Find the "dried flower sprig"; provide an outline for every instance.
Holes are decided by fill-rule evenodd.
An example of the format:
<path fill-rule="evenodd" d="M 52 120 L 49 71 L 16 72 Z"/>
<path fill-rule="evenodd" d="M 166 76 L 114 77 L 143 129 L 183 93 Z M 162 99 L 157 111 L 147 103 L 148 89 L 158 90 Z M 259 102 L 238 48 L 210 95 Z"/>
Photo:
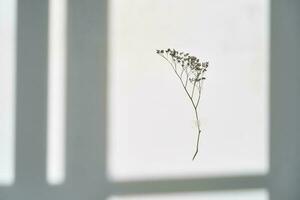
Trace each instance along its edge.
<path fill-rule="evenodd" d="M 197 138 L 196 149 L 192 160 L 194 160 L 198 152 L 199 146 L 199 140 L 201 131 L 200 126 L 198 112 L 198 108 L 201 95 L 202 86 L 205 79 L 204 75 L 207 70 L 209 62 L 200 62 L 200 60 L 194 56 L 192 56 L 188 53 L 176 51 L 175 49 L 167 49 L 165 50 L 156 50 L 156 53 L 165 59 L 172 67 L 176 75 L 180 80 L 181 84 L 183 87 L 187 95 L 191 102 L 196 116 L 198 133 Z"/>

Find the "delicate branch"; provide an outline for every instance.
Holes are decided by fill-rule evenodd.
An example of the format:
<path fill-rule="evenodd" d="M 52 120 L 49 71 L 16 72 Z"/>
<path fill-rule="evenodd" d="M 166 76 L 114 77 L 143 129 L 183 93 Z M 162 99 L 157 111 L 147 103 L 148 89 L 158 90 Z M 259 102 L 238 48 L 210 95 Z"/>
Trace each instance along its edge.
<path fill-rule="evenodd" d="M 157 50 L 157 53 L 165 59 L 172 67 L 177 77 L 179 78 L 180 82 L 192 104 L 196 118 L 197 122 L 197 126 L 198 132 L 197 137 L 196 150 L 192 159 L 194 160 L 198 152 L 200 136 L 201 131 L 200 126 L 198 114 L 198 110 L 197 109 L 199 104 L 201 93 L 203 80 L 205 79 L 204 74 L 208 66 L 208 62 L 202 63 L 195 57 L 183 52 L 179 52 L 173 49 L 173 50 L 168 49 L 166 50 Z M 193 84 L 192 88 L 192 92 L 189 92 L 188 87 L 188 80 Z M 178 71 L 177 62 L 181 65 L 182 69 L 179 75 Z M 196 99 L 194 99 L 195 88 L 199 89 L 198 90 L 198 95 Z M 183 75 L 185 73 L 186 78 L 187 79 L 183 80 Z"/>
<path fill-rule="evenodd" d="M 182 66 L 182 68 L 183 68 L 180 75 L 180 79 L 182 79 L 182 76 L 185 70 Z"/>

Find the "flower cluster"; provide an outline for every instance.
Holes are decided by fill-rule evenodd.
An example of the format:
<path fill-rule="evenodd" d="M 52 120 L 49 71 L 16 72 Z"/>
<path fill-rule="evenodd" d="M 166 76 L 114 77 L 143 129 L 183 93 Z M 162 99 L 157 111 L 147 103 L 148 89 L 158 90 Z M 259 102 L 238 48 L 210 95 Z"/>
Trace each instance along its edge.
<path fill-rule="evenodd" d="M 189 78 L 190 82 L 203 80 L 206 78 L 202 76 L 207 70 L 209 63 L 207 62 L 200 62 L 199 58 L 196 57 L 191 55 L 188 53 L 176 51 L 177 50 L 173 49 L 172 50 L 169 48 L 165 50 L 156 50 L 156 53 L 166 57 L 168 58 L 170 57 L 174 64 L 175 65 L 177 66 L 179 64 L 184 70 L 188 70 L 188 72 L 193 72 L 191 73 L 195 76 Z M 190 74 L 189 74 L 190 76 L 192 75 Z"/>

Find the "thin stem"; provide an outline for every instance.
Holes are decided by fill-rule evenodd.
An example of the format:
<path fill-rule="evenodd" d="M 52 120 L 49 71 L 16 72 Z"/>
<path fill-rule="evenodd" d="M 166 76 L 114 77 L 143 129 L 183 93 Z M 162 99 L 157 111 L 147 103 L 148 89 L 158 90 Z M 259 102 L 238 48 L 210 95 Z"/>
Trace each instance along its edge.
<path fill-rule="evenodd" d="M 193 160 L 194 160 L 198 152 L 199 142 L 201 130 L 200 129 L 199 119 L 198 115 L 197 108 L 195 108 L 195 112 L 197 123 L 198 132 L 197 139 L 196 150 L 194 155 L 192 159 Z"/>
<path fill-rule="evenodd" d="M 158 55 L 160 55 L 166 60 L 167 60 L 174 70 L 175 71 L 176 71 L 174 67 L 170 61 L 168 60 L 170 59 L 168 59 L 164 56 L 160 54 Z"/>
<path fill-rule="evenodd" d="M 194 81 L 192 92 L 192 96 L 191 94 L 192 98 L 193 98 L 195 86 L 196 85 L 196 81 Z"/>
<path fill-rule="evenodd" d="M 171 59 L 175 67 L 174 67 L 176 72 L 177 72 L 177 68 L 176 61 L 172 56 Z"/>
<path fill-rule="evenodd" d="M 182 79 L 183 72 L 185 71 L 184 67 L 182 67 L 182 72 L 181 70 L 180 78 Z"/>
<path fill-rule="evenodd" d="M 186 66 L 185 70 L 183 67 L 183 70 L 180 75 L 178 74 L 177 69 L 176 60 L 175 63 L 173 59 L 172 58 L 173 63 L 167 58 L 164 55 L 160 54 L 165 60 L 167 60 L 172 67 L 177 77 L 179 78 L 182 85 L 186 93 L 192 104 L 196 116 L 198 133 L 197 138 L 196 150 L 192 159 L 193 161 L 198 153 L 199 143 L 201 130 L 200 129 L 199 119 L 198 114 L 197 108 L 199 103 L 201 91 L 201 84 L 202 80 L 199 81 L 199 88 L 197 85 L 197 81 L 195 80 L 193 87 L 192 95 L 191 96 L 187 89 L 187 83 L 189 76 L 188 70 Z M 199 90 L 199 94 L 196 105 L 193 99 L 193 96 L 195 87 L 197 87 Z M 186 79 L 185 83 L 183 82 L 182 77 L 183 71 L 185 71 L 187 76 Z M 199 76 L 199 75 L 195 78 L 197 79 Z"/>
<path fill-rule="evenodd" d="M 201 96 L 201 92 L 202 88 L 200 82 L 199 85 L 198 92 L 199 90 L 198 94 L 198 98 L 196 103 L 196 107 L 198 107 Z"/>
<path fill-rule="evenodd" d="M 198 153 L 198 149 L 200 136 L 201 130 L 199 130 L 198 133 L 197 139 L 197 143 L 196 150 L 192 159 L 193 161 Z"/>
<path fill-rule="evenodd" d="M 199 76 L 199 74 L 197 74 L 196 78 L 195 78 L 192 91 L 192 95 L 191 95 L 193 98 L 195 86 L 197 82 L 197 80 Z"/>
<path fill-rule="evenodd" d="M 185 85 L 187 88 L 188 78 L 189 78 L 188 67 L 186 67 L 186 80 Z"/>

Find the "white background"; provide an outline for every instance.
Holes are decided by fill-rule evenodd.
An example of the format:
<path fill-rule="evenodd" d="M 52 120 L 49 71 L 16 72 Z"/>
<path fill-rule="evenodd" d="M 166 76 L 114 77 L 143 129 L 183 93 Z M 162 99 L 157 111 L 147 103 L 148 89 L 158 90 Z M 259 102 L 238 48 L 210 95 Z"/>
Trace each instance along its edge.
<path fill-rule="evenodd" d="M 110 178 L 117 180 L 185 177 L 189 176 L 196 177 L 237 175 L 248 174 L 265 174 L 268 170 L 268 82 L 269 64 L 268 1 L 254 0 L 241 1 L 237 0 L 224 1 L 218 0 L 159 1 L 155 0 L 114 0 L 110 2 L 109 37 L 109 128 L 109 149 L 108 153 Z M 177 78 L 168 63 L 155 53 L 156 49 L 169 48 L 186 51 L 202 59 L 210 62 L 200 104 L 200 117 L 202 133 L 200 140 L 199 154 L 194 162 L 191 161 L 195 149 L 197 132 L 192 106 Z"/>

